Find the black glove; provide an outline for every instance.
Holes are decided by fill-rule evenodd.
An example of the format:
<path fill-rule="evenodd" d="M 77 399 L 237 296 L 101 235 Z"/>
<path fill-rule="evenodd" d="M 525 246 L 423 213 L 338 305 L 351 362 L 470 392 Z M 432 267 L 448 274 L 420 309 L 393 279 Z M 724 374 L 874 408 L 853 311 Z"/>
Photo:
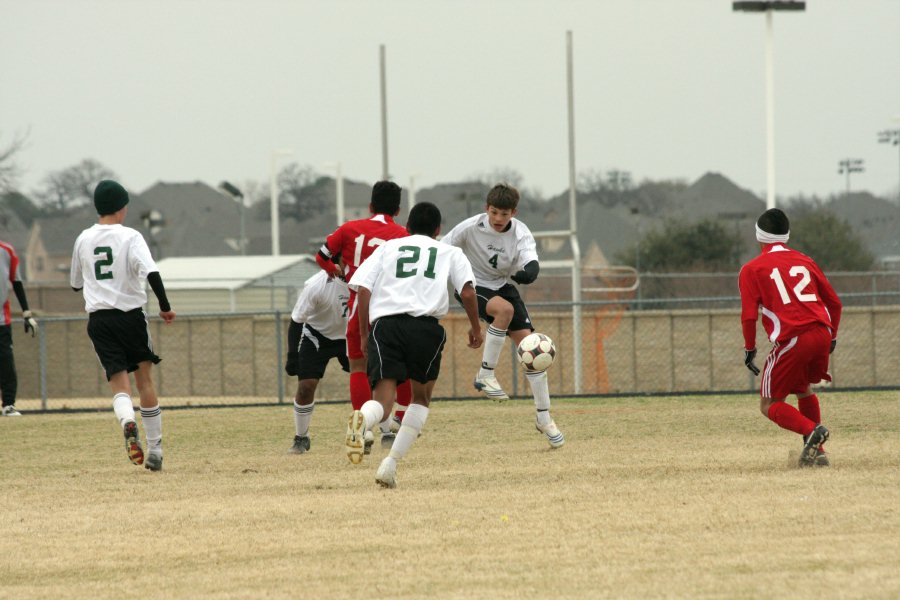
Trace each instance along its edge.
<path fill-rule="evenodd" d="M 515 283 L 520 284 L 528 284 L 533 283 L 534 279 L 529 273 L 524 270 L 520 270 L 511 276 L 511 278 Z"/>
<path fill-rule="evenodd" d="M 835 349 L 837 341 L 836 339 L 833 339 L 830 344 L 829 354 L 833 353 Z"/>
<path fill-rule="evenodd" d="M 287 354 L 285 366 L 285 372 L 290 376 L 299 376 L 299 352 L 288 352 Z"/>
<path fill-rule="evenodd" d="M 758 367 L 753 362 L 756 356 L 757 351 L 755 348 L 751 350 L 744 350 L 745 355 L 744 360 L 745 365 L 755 376 L 759 375 L 760 371 Z"/>
<path fill-rule="evenodd" d="M 38 326 L 37 321 L 33 318 L 31 310 L 24 310 L 23 313 L 24 325 L 25 333 L 31 333 L 32 337 L 34 337 Z"/>

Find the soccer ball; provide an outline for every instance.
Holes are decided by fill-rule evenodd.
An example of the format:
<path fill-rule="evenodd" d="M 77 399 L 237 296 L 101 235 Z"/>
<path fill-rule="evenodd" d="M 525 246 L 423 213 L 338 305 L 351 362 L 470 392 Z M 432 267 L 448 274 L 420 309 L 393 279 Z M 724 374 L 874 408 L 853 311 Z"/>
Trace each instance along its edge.
<path fill-rule="evenodd" d="M 520 361 L 526 371 L 539 372 L 544 371 L 553 365 L 556 355 L 556 348 L 551 338 L 544 334 L 540 333 L 533 333 L 522 339 L 517 348 L 517 354 Z"/>

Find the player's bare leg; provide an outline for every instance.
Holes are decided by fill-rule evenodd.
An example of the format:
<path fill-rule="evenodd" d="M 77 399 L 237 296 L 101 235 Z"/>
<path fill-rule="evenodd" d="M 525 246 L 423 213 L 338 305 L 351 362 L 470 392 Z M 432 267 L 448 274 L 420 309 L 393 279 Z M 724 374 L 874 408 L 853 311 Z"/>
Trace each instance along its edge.
<path fill-rule="evenodd" d="M 499 296 L 495 296 L 488 301 L 485 309 L 488 315 L 494 319 L 488 327 L 484 345 L 482 365 L 475 379 L 474 384 L 475 389 L 484 393 L 490 398 L 496 401 L 501 401 L 508 399 L 508 395 L 504 392 L 497 379 L 494 372 L 507 336 L 507 331 L 514 315 L 514 307 L 510 302 Z"/>
<path fill-rule="evenodd" d="M 431 381 L 425 384 L 413 381 L 412 386 L 413 400 L 408 409 L 388 456 L 382 461 L 376 474 L 376 482 L 383 487 L 390 488 L 396 487 L 396 474 L 398 461 L 405 457 L 412 445 L 419 436 L 428 416 L 431 395 L 436 381 Z"/>
<path fill-rule="evenodd" d="M 113 408 L 124 434 L 126 451 L 130 461 L 134 464 L 141 465 L 144 461 L 144 455 L 140 442 L 131 395 L 131 382 L 127 371 L 123 370 L 110 376 L 109 383 L 113 396 Z"/>
<path fill-rule="evenodd" d="M 134 373 L 136 386 L 140 395 L 140 410 L 147 440 L 148 454 L 145 467 L 152 471 L 160 471 L 162 467 L 162 427 L 161 412 L 152 377 L 152 361 L 139 362 L 138 368 Z"/>

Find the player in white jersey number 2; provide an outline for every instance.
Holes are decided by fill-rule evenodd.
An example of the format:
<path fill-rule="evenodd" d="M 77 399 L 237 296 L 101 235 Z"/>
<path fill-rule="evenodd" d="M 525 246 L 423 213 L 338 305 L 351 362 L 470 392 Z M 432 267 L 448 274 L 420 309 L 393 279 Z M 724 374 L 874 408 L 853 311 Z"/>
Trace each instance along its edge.
<path fill-rule="evenodd" d="M 288 349 L 285 369 L 288 375 L 298 376 L 298 386 L 294 401 L 294 411 L 295 435 L 291 453 L 302 454 L 310 450 L 309 426 L 315 405 L 315 392 L 319 381 L 323 376 L 330 359 L 336 358 L 345 372 L 349 373 L 350 367 L 346 349 L 346 315 L 350 291 L 341 276 L 331 276 L 323 270 L 306 280 L 292 312 L 288 333 Z"/>
<path fill-rule="evenodd" d="M 374 398 L 366 402 L 349 417 L 345 447 L 351 462 L 358 463 L 363 460 L 365 432 L 380 422 L 392 409 L 397 383 L 412 380 L 412 400 L 389 452 L 376 471 L 376 482 L 384 487 L 395 488 L 397 464 L 407 453 L 426 422 L 433 388 L 440 371 L 441 356 L 446 340 L 445 330 L 438 322 L 449 310 L 448 280 L 458 292 L 469 320 L 468 346 L 479 349 L 483 341 L 478 316 L 474 285 L 475 279 L 470 263 L 459 249 L 437 242 L 434 238 L 440 231 L 441 213 L 432 203 L 419 203 L 410 210 L 407 226 L 410 236 L 386 241 L 359 267 L 348 284 L 357 292 L 357 308 L 363 353 L 367 355 L 367 371 Z"/>
<path fill-rule="evenodd" d="M 499 183 L 488 192 L 485 212 L 462 221 L 443 238 L 442 242 L 461 248 L 471 262 L 476 278 L 476 288 L 480 317 L 489 324 L 484 347 L 482 364 L 474 382 L 475 387 L 494 400 L 501 401 L 508 397 L 493 374 L 507 336 L 517 345 L 534 330 L 527 309 L 516 288 L 509 280 L 519 284 L 529 284 L 535 281 L 539 272 L 539 266 L 535 240 L 527 226 L 515 217 L 520 194 L 514 187 Z M 536 429 L 546 436 L 551 447 L 558 448 L 564 444 L 564 437 L 549 414 L 550 398 L 546 372 L 526 372 L 536 406 Z"/>
<path fill-rule="evenodd" d="M 105 371 L 113 396 L 113 409 L 123 429 L 127 454 L 132 463 L 154 471 L 162 470 L 162 425 L 160 408 L 151 374 L 152 365 L 162 360 L 154 353 L 143 306 L 148 302 L 143 282 L 146 278 L 157 298 L 160 309 L 159 315 L 167 325 L 175 319 L 176 313 L 171 310 L 159 272 L 146 243 L 139 232 L 122 224 L 127 216 L 128 192 L 118 182 L 103 180 L 97 186 L 94 193 L 94 204 L 99 216 L 99 222 L 81 233 L 76 240 L 73 253 L 70 280 L 72 288 L 83 293 L 89 318 L 87 330 L 95 351 Z M 140 397 L 140 410 L 148 447 L 146 462 L 140 442 L 131 395 L 130 375 L 132 371 Z"/>

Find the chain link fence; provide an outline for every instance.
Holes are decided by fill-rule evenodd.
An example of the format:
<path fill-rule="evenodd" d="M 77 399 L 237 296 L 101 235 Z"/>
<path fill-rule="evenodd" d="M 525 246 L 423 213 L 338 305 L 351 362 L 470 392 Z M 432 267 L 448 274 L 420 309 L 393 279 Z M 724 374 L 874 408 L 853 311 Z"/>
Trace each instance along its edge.
<path fill-rule="evenodd" d="M 549 372 L 551 395 L 740 392 L 754 392 L 758 383 L 744 367 L 738 296 L 679 298 L 636 298 L 580 302 L 581 321 L 573 321 L 573 302 L 532 302 L 528 304 L 535 327 L 555 340 L 559 357 Z M 170 326 L 153 317 L 149 323 L 155 351 L 164 359 L 154 370 L 156 390 L 166 406 L 231 405 L 292 402 L 297 381 L 283 372 L 289 311 L 265 311 L 249 313 L 182 313 Z M 86 333 L 86 316 L 72 317 L 41 317 L 38 336 L 25 335 L 20 319 L 13 324 L 14 349 L 19 379 L 18 405 L 25 410 L 92 409 L 109 407 L 107 382 Z M 845 304 L 837 350 L 832 356 L 831 370 L 836 388 L 879 388 L 900 386 L 900 296 L 900 291 L 880 290 L 867 293 L 842 293 Z M 468 322 L 456 307 L 442 322 L 448 336 L 435 398 L 477 397 L 471 384 L 481 360 L 481 351 L 466 347 Z M 498 377 L 512 396 L 530 396 L 528 384 L 508 342 L 497 370 Z M 316 393 L 320 400 L 347 400 L 349 380 L 333 360 Z M 575 378 L 573 355 L 581 353 L 582 377 Z M 770 346 L 759 327 L 757 344 L 762 352 Z M 573 348 L 574 327 L 581 327 L 581 348 Z"/>

